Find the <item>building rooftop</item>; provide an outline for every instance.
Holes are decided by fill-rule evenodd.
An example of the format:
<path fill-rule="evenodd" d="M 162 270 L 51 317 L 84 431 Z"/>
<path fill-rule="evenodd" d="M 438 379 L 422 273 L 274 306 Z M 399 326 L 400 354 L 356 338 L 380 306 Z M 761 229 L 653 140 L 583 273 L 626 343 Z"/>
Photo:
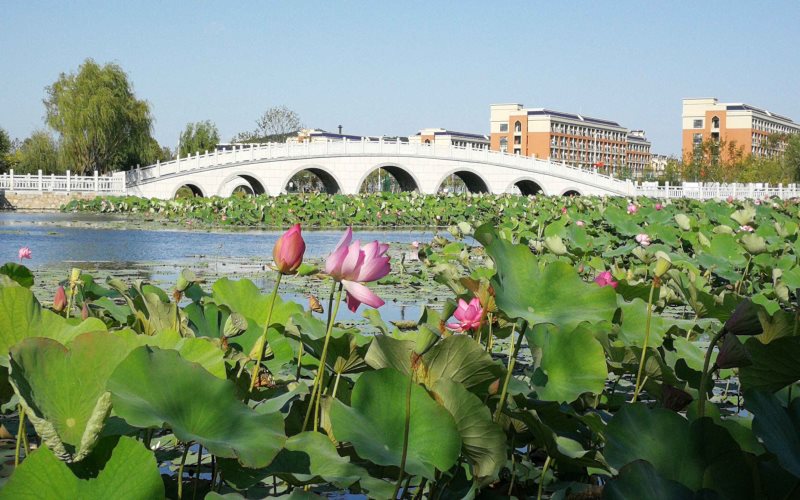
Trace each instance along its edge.
<path fill-rule="evenodd" d="M 543 108 L 538 108 L 536 109 L 531 109 L 527 111 L 527 115 L 550 115 L 575 120 L 612 126 L 621 127 L 621 125 L 617 122 L 589 117 L 584 115 L 561 112 L 550 110 Z"/>

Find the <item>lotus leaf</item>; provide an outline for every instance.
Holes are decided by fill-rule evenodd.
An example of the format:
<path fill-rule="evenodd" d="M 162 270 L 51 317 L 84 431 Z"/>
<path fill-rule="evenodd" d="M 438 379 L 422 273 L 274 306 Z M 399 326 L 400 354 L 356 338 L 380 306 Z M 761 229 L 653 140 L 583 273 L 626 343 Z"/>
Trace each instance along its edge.
<path fill-rule="evenodd" d="M 334 436 L 337 440 L 351 442 L 359 456 L 376 464 L 399 466 L 403 447 L 405 411 L 405 395 L 409 381 L 408 377 L 390 367 L 363 374 L 356 383 L 351 396 L 351 408 L 336 400 L 332 401 L 330 415 Z M 421 386 L 413 384 L 411 394 L 411 410 L 406 468 L 409 473 L 433 479 L 435 470 L 446 470 L 454 465 L 460 453 L 462 444 L 454 418 L 446 409 L 435 402 Z"/>
<path fill-rule="evenodd" d="M 166 426 L 172 429 L 177 439 L 183 442 L 197 442 L 217 456 L 237 459 L 244 465 L 250 467 L 263 467 L 269 464 L 281 448 L 285 439 L 283 431 L 283 418 L 278 413 L 260 414 L 252 410 L 237 399 L 234 383 L 219 379 L 197 364 L 184 360 L 177 351 L 143 346 L 134 350 L 116 368 L 108 383 L 115 412 L 133 426 L 147 428 Z M 194 391 L 192 387 L 200 387 L 203 391 Z"/>

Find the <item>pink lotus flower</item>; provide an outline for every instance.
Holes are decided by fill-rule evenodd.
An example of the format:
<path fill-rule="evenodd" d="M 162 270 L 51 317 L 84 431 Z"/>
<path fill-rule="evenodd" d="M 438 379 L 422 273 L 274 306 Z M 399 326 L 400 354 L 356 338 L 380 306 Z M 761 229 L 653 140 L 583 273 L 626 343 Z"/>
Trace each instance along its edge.
<path fill-rule="evenodd" d="M 458 306 L 454 313 L 454 317 L 459 322 L 447 323 L 447 328 L 455 332 L 463 333 L 463 332 L 476 330 L 480 328 L 483 312 L 479 299 L 475 297 L 468 303 L 461 299 L 458 300 Z"/>
<path fill-rule="evenodd" d="M 567 212 L 567 208 L 562 206 L 561 211 L 562 214 L 566 214 Z"/>
<path fill-rule="evenodd" d="M 295 224 L 278 239 L 275 244 L 273 250 L 273 259 L 279 272 L 285 275 L 295 274 L 302 262 L 306 246 L 302 237 L 300 224 Z"/>
<path fill-rule="evenodd" d="M 655 210 L 659 211 L 663 209 L 663 205 L 660 203 L 656 203 L 654 207 L 655 209 Z"/>
<path fill-rule="evenodd" d="M 754 228 L 752 226 L 748 225 L 741 225 L 739 229 L 740 232 L 753 232 L 754 230 Z"/>
<path fill-rule="evenodd" d="M 578 227 L 583 227 L 585 226 L 585 222 L 581 220 L 579 220 L 575 222 Z"/>
<path fill-rule="evenodd" d="M 726 201 L 729 203 L 733 203 L 734 199 L 735 198 L 731 195 L 729 195 L 728 197 L 727 195 Z"/>
<path fill-rule="evenodd" d="M 593 281 L 601 287 L 610 286 L 615 289 L 618 285 L 618 282 L 613 280 L 613 277 L 610 271 L 603 271 L 597 275 L 597 276 Z"/>
<path fill-rule="evenodd" d="M 349 226 L 335 249 L 326 260 L 325 271 L 329 275 L 342 284 L 347 293 L 347 304 L 349 309 L 355 313 L 361 302 L 373 308 L 381 307 L 385 302 L 362 283 L 375 281 L 387 275 L 390 271 L 389 256 L 385 255 L 389 248 L 389 244 L 382 244 L 377 241 L 370 242 L 362 247 L 358 240 L 352 242 L 352 230 Z"/>
<path fill-rule="evenodd" d="M 755 205 L 760 206 L 762 203 L 763 202 L 759 199 L 755 199 L 757 200 L 754 200 Z"/>
<path fill-rule="evenodd" d="M 630 203 L 627 207 L 627 213 L 630 214 L 635 214 L 638 210 L 638 206 L 632 203 Z"/>
<path fill-rule="evenodd" d="M 411 245 L 414 249 L 418 249 L 420 245 L 418 241 L 414 240 L 416 241 L 412 241 Z"/>
<path fill-rule="evenodd" d="M 642 233 L 636 235 L 635 239 L 641 246 L 645 247 L 650 245 L 651 244 L 651 240 L 649 236 L 646 234 Z"/>
<path fill-rule="evenodd" d="M 31 259 L 32 257 L 32 253 L 30 248 L 26 246 L 25 247 L 21 247 L 18 252 L 18 257 L 21 263 L 23 259 Z"/>

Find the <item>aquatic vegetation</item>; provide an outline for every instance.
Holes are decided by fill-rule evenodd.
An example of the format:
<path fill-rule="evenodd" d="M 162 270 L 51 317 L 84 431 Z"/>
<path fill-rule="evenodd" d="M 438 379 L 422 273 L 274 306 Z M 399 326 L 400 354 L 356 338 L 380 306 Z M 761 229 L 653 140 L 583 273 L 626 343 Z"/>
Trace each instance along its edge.
<path fill-rule="evenodd" d="M 278 240 L 267 272 L 275 287 L 264 295 L 252 281 L 223 278 L 209 284 L 195 273 L 183 272 L 169 291 L 145 282 L 98 281 L 86 273 L 70 273 L 52 307 L 43 306 L 30 290 L 34 277 L 24 266 L 9 263 L 0 268 L 0 385 L 6 426 L 13 429 L 16 467 L 0 493 L 0 497 L 59 495 L 94 497 L 123 492 L 133 497 L 206 498 L 347 492 L 373 498 L 570 498 L 792 498 L 800 486 L 797 385 L 800 380 L 800 208 L 795 202 L 753 203 L 633 200 L 598 199 L 536 199 L 488 196 L 451 198 L 464 213 L 424 214 L 448 221 L 447 234 L 411 248 L 426 275 L 447 286 L 452 295 L 440 309 L 426 308 L 410 329 L 399 330 L 380 319 L 381 299 L 363 283 L 392 279 L 404 270 L 378 241 L 362 245 L 348 228 L 321 271 L 303 263 L 305 243 L 298 225 Z M 327 280 L 331 292 L 306 306 L 282 299 L 276 284 L 288 273 L 296 279 Z M 342 302 L 356 310 L 361 303 L 376 336 L 336 321 Z M 384 203 L 382 221 L 390 214 L 388 198 L 366 196 L 347 203 Z"/>

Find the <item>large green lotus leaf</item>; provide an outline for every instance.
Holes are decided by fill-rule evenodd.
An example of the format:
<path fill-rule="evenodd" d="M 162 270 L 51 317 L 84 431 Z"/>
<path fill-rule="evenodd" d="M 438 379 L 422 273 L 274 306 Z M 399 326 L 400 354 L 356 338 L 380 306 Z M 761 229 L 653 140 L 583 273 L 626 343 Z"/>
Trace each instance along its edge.
<path fill-rule="evenodd" d="M 105 387 L 110 375 L 121 361 L 127 356 L 129 349 L 127 342 L 110 333 L 95 332 L 83 334 L 77 337 L 66 347 L 55 340 L 44 338 L 31 338 L 23 340 L 11 349 L 10 370 L 10 380 L 35 429 L 49 447 L 60 459 L 68 461 L 80 461 L 91 451 L 96 443 L 111 408 L 111 398 Z"/>
<path fill-rule="evenodd" d="M 282 416 L 278 413 L 260 414 L 251 409 L 236 398 L 236 390 L 232 382 L 219 379 L 197 364 L 184 360 L 177 351 L 143 346 L 132 351 L 113 373 L 108 383 L 115 413 L 135 427 L 149 428 L 170 427 L 179 441 L 199 443 L 216 456 L 238 459 L 243 465 L 250 467 L 263 467 L 269 464 L 281 448 L 285 440 Z"/>
<path fill-rule="evenodd" d="M 540 271 L 537 259 L 526 246 L 513 244 L 498 237 L 493 226 L 488 224 L 482 226 L 476 231 L 475 238 L 484 245 L 486 251 L 496 264 L 497 272 L 492 281 L 498 307 L 511 318 L 523 318 L 532 326 L 543 323 L 552 323 L 565 330 L 572 330 L 581 322 L 611 321 L 616 310 L 616 295 L 612 287 L 600 287 L 596 284 L 583 282 L 573 267 L 565 262 L 553 262 Z"/>
<path fill-rule="evenodd" d="M 7 277 L 11 281 L 16 283 L 23 287 L 28 288 L 32 287 L 34 283 L 34 278 L 32 272 L 26 267 L 20 264 L 9 262 L 0 267 L 0 275 Z"/>
<path fill-rule="evenodd" d="M 621 468 L 618 476 L 608 481 L 603 490 L 603 498 L 609 500 L 641 500 L 645 499 L 660 500 L 689 500 L 695 497 L 691 489 L 675 481 L 666 479 L 660 475 L 650 463 L 644 460 L 636 460 Z"/>
<path fill-rule="evenodd" d="M 238 281 L 223 278 L 216 281 L 212 287 L 212 297 L 216 303 L 226 305 L 232 310 L 252 319 L 262 328 L 267 319 L 271 295 L 261 294 L 259 289 L 251 280 L 243 279 Z M 278 323 L 285 325 L 293 314 L 303 311 L 303 307 L 293 302 L 285 302 L 277 295 L 271 319 L 272 324 Z"/>
<path fill-rule="evenodd" d="M 632 237 L 640 233 L 644 232 L 641 227 L 637 224 L 637 220 L 636 216 L 631 215 L 619 208 L 614 206 L 610 206 L 605 211 L 603 215 L 606 220 L 612 227 L 615 231 L 624 236 Z"/>
<path fill-rule="evenodd" d="M 647 301 L 636 298 L 630 302 L 620 301 L 619 306 L 622 312 L 622 321 L 619 333 L 619 337 L 626 346 L 631 346 L 642 347 L 644 342 L 646 332 L 647 314 Z M 655 312 L 651 314 L 650 335 L 648 341 L 648 346 L 655 348 L 661 346 L 665 335 L 672 326 L 672 322 L 666 320 Z"/>
<path fill-rule="evenodd" d="M 394 490 L 393 484 L 370 476 L 367 470 L 350 462 L 349 458 L 340 456 L 336 448 L 328 437 L 318 432 L 303 432 L 287 439 L 284 448 L 275 460 L 265 471 L 269 474 L 278 474 L 284 477 L 291 476 L 291 484 L 300 485 L 320 482 L 320 478 L 340 488 L 349 488 L 357 482 L 370 493 L 371 498 L 389 498 Z"/>
<path fill-rule="evenodd" d="M 650 409 L 643 403 L 627 404 L 612 418 L 607 427 L 604 454 L 609 464 L 618 469 L 637 460 L 646 460 L 665 479 L 677 481 L 695 491 L 701 488 L 707 488 L 720 492 L 726 498 L 743 500 L 755 497 L 754 466 L 746 457 L 728 431 L 708 418 L 698 419 L 691 423 L 677 413 L 664 409 Z"/>
<path fill-rule="evenodd" d="M 351 396 L 351 408 L 336 400 L 332 401 L 330 415 L 333 433 L 337 440 L 351 442 L 359 456 L 379 465 L 400 466 L 405 426 L 405 395 L 410 379 L 390 367 L 363 374 L 356 383 Z M 421 386 L 413 384 L 411 389 L 410 422 L 406 468 L 410 474 L 433 478 L 435 469 L 446 470 L 454 465 L 460 453 L 461 443 L 457 426 L 451 414 L 444 408 L 435 402 Z"/>
<path fill-rule="evenodd" d="M 777 391 L 800 379 L 800 336 L 778 338 L 767 344 L 763 344 L 759 339 L 755 338 L 748 339 L 745 346 L 751 357 L 752 365 L 740 368 L 740 381 L 744 389 L 765 390 L 771 392 Z"/>
<path fill-rule="evenodd" d="M 752 430 L 763 442 L 765 447 L 776 456 L 783 467 L 795 476 L 800 478 L 800 399 L 794 399 L 787 410 L 782 406 L 775 395 L 762 391 L 751 390 L 746 392 L 745 399 L 745 407 L 754 414 Z"/>
<path fill-rule="evenodd" d="M 504 368 L 492 359 L 482 346 L 469 336 L 461 335 L 452 335 L 439 342 L 423 355 L 421 361 L 416 366 L 416 379 L 430 388 L 440 379 L 444 378 L 461 383 L 471 392 L 482 393 L 494 381 L 504 377 Z M 411 360 L 415 345 L 414 341 L 397 339 L 382 335 L 374 337 L 365 357 L 366 364 L 376 369 L 391 367 L 405 375 L 411 373 Z"/>
<path fill-rule="evenodd" d="M 115 334 L 125 339 L 129 346 L 129 352 L 135 348 L 146 345 L 163 349 L 173 349 L 178 351 L 185 360 L 197 363 L 218 378 L 225 380 L 227 376 L 224 354 L 220 347 L 207 338 L 200 338 L 183 337 L 174 330 L 164 330 L 154 335 L 138 335 L 130 329 L 117 332 Z"/>
<path fill-rule="evenodd" d="M 541 350 L 541 359 L 532 376 L 531 381 L 540 400 L 570 403 L 586 392 L 597 394 L 602 392 L 608 375 L 605 354 L 602 346 L 595 336 L 590 325 L 584 324 L 570 331 L 558 330 L 543 324 L 529 330 L 526 336 L 530 345 Z"/>
<path fill-rule="evenodd" d="M 124 436 L 104 438 L 87 461 L 96 458 L 98 463 L 75 474 L 68 465 L 61 461 L 46 447 L 39 448 L 23 461 L 0 492 L 0 498 L 5 499 L 107 499 L 132 500 L 165 498 L 164 484 L 161 478 L 155 456 L 134 438 Z"/>
<path fill-rule="evenodd" d="M 6 356 L 10 348 L 20 340 L 31 337 L 46 337 L 55 339 L 61 342 L 67 342 L 81 333 L 93 331 L 106 331 L 106 326 L 102 321 L 96 318 L 92 318 L 82 321 L 78 318 L 68 320 L 48 310 L 42 310 L 41 306 L 29 289 L 18 286 L 0 287 L 0 356 Z"/>
<path fill-rule="evenodd" d="M 473 474 L 479 478 L 493 478 L 506 463 L 506 435 L 500 426 L 494 422 L 489 408 L 474 394 L 470 392 L 461 384 L 450 379 L 442 378 L 437 381 L 432 388 L 433 397 L 448 410 L 454 418 L 461 437 L 463 454 L 475 465 Z"/>

